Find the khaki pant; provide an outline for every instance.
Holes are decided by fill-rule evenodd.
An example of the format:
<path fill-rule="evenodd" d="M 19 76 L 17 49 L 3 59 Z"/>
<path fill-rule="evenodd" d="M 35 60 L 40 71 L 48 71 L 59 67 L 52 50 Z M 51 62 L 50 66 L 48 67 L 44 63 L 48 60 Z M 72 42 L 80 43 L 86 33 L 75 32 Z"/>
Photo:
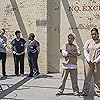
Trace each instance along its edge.
<path fill-rule="evenodd" d="M 67 79 L 69 72 L 70 74 L 72 85 L 73 91 L 79 91 L 78 85 L 77 82 L 77 69 L 65 69 L 63 72 L 62 81 L 60 86 L 59 87 L 60 90 L 64 90 L 65 88 L 66 79 Z"/>
<path fill-rule="evenodd" d="M 99 95 L 100 95 L 100 63 L 97 63 L 96 66 L 92 65 L 90 65 L 86 63 L 85 66 L 85 79 L 83 89 L 83 93 L 84 91 L 87 95 L 88 94 L 90 86 L 90 82 L 91 82 L 92 75 L 94 75 L 94 87 L 95 85 L 94 89 L 96 94 Z"/>

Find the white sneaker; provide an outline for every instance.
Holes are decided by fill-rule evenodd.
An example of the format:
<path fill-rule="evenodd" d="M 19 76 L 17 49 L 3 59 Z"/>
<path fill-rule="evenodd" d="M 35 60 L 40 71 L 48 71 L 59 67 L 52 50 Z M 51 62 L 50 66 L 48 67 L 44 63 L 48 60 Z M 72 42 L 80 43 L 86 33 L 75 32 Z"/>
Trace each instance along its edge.
<path fill-rule="evenodd" d="M 74 96 L 78 96 L 79 94 L 79 92 L 77 91 L 75 91 L 73 92 Z"/>
<path fill-rule="evenodd" d="M 23 75 L 25 74 L 20 74 L 21 77 L 25 76 Z"/>

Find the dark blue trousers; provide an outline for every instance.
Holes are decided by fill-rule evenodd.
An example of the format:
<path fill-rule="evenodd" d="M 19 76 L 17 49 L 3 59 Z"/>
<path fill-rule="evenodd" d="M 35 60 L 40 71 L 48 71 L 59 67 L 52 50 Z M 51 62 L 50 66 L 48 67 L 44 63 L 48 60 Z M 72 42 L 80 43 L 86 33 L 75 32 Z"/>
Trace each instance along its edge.
<path fill-rule="evenodd" d="M 28 54 L 28 59 L 30 70 L 30 75 L 38 75 L 39 74 L 38 63 L 37 64 L 38 57 L 38 53 L 33 53 L 35 54 L 30 53 L 32 54 Z"/>
<path fill-rule="evenodd" d="M 6 59 L 7 54 L 5 53 L 0 52 L 0 60 L 2 60 L 2 74 L 5 75 L 6 75 L 5 67 Z"/>
<path fill-rule="evenodd" d="M 14 60 L 15 70 L 15 74 L 18 75 L 19 75 L 19 68 L 20 70 L 20 74 L 24 74 L 24 55 L 26 54 L 18 55 L 13 54 Z M 19 65 L 20 62 L 20 67 Z"/>

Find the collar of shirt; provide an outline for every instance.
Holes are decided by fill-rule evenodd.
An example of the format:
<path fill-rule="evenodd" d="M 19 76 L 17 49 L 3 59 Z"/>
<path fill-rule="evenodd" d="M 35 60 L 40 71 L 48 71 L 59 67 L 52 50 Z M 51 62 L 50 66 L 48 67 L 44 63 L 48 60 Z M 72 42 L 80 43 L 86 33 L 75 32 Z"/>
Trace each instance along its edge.
<path fill-rule="evenodd" d="M 31 43 L 35 40 L 29 40 L 29 43 Z"/>
<path fill-rule="evenodd" d="M 17 41 L 21 40 L 19 39 L 21 38 L 16 38 Z"/>

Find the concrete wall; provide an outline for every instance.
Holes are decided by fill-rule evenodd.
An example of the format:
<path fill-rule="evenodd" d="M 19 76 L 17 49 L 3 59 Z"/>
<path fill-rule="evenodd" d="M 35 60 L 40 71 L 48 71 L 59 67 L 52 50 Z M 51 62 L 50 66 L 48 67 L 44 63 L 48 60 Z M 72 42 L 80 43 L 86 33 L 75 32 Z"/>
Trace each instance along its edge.
<path fill-rule="evenodd" d="M 38 39 L 40 43 L 41 52 L 40 50 L 39 61 L 39 68 L 41 73 L 54 72 L 58 72 L 59 70 L 59 65 L 60 61 L 59 54 L 59 50 L 58 52 L 60 45 L 60 13 L 60 0 L 39 0 L 1 0 L 0 3 L 1 9 L 0 14 L 1 12 L 0 21 L 0 28 L 5 28 L 6 30 L 6 35 L 8 39 L 8 46 L 10 46 L 10 44 L 11 40 L 15 37 L 14 32 L 17 30 L 21 30 L 22 34 L 22 38 L 23 37 L 27 39 L 28 34 L 31 32 L 35 33 L 37 41 Z M 8 49 L 8 52 L 11 53 L 11 51 L 12 50 Z M 26 62 L 25 63 L 27 66 Z"/>
<path fill-rule="evenodd" d="M 38 39 L 40 42 L 40 48 L 41 48 L 39 57 L 39 61 L 40 71 L 43 73 L 47 73 L 47 0 L 36 0 L 36 25 L 37 29 L 36 27 L 36 33 L 38 37 Z"/>
<path fill-rule="evenodd" d="M 0 28 L 5 28 L 6 30 L 6 35 L 8 39 L 8 45 L 15 36 L 14 37 L 14 33 L 17 29 L 21 30 L 22 34 L 23 37 L 27 39 L 28 34 L 31 32 L 35 33 L 36 35 L 36 39 L 40 41 L 41 49 L 41 51 L 39 57 L 39 64 L 40 72 L 44 73 L 51 72 L 59 72 L 59 71 L 61 67 L 61 62 L 63 58 L 60 59 L 59 49 L 67 40 L 67 35 L 70 33 L 74 33 L 76 36 L 76 42 L 80 48 L 82 53 L 81 57 L 79 57 L 78 64 L 80 70 L 81 68 L 83 72 L 84 65 L 83 60 L 84 60 L 83 51 L 83 46 L 85 42 L 89 37 L 90 39 L 90 29 L 93 27 L 97 27 L 99 30 L 100 32 L 100 13 L 99 15 L 100 9 L 100 1 L 96 0 L 0 0 Z M 8 52 L 11 53 L 10 49 L 8 49 Z"/>
<path fill-rule="evenodd" d="M 48 29 L 47 34 L 47 56 L 48 70 L 50 72 L 59 72 L 60 57 L 59 56 L 60 41 L 60 0 L 48 0 L 48 11 L 47 9 L 48 13 L 47 17 L 48 19 L 48 26 L 47 31 Z"/>
<path fill-rule="evenodd" d="M 14 33 L 17 29 L 21 30 L 22 34 L 23 37 L 26 38 L 27 38 L 27 33 L 28 35 L 31 31 L 32 32 L 36 33 L 36 5 L 35 7 L 36 3 L 34 0 L 0 0 L 0 7 L 1 5 L 0 12 L 0 28 L 5 28 L 6 30 L 6 34 L 8 38 L 8 42 L 10 42 L 14 37 Z"/>
<path fill-rule="evenodd" d="M 31 32 L 35 33 L 37 41 L 38 40 L 39 40 L 41 47 L 40 46 L 41 50 L 39 57 L 39 65 L 40 69 L 39 67 L 41 73 L 47 73 L 47 1 L 45 0 L 0 0 L 0 7 L 1 5 L 0 12 L 0 28 L 5 28 L 6 30 L 6 35 L 8 39 L 8 46 L 10 46 L 10 44 L 11 40 L 15 37 L 14 32 L 17 30 L 21 30 L 22 34 L 22 38 L 23 37 L 27 39 L 28 34 Z M 11 51 L 12 50 L 8 49 L 8 52 L 11 53 Z M 26 61 L 25 64 L 26 65 L 28 65 Z"/>
<path fill-rule="evenodd" d="M 83 72 L 84 70 L 84 62 L 83 64 L 84 60 L 83 51 L 83 46 L 87 39 L 91 38 L 90 31 L 93 27 L 95 27 L 99 29 L 99 33 L 100 31 L 100 1 L 96 0 L 61 0 L 61 11 L 60 9 L 61 13 L 61 18 L 60 23 L 61 21 L 60 27 L 61 25 L 60 38 L 60 47 L 65 43 L 67 42 L 67 35 L 70 33 L 74 33 L 76 35 L 76 39 L 75 43 L 80 47 L 81 53 L 81 57 L 79 57 L 78 62 L 78 66 L 79 72 Z M 62 59 L 61 60 L 62 62 Z M 61 67 L 61 64 L 60 65 Z"/>

